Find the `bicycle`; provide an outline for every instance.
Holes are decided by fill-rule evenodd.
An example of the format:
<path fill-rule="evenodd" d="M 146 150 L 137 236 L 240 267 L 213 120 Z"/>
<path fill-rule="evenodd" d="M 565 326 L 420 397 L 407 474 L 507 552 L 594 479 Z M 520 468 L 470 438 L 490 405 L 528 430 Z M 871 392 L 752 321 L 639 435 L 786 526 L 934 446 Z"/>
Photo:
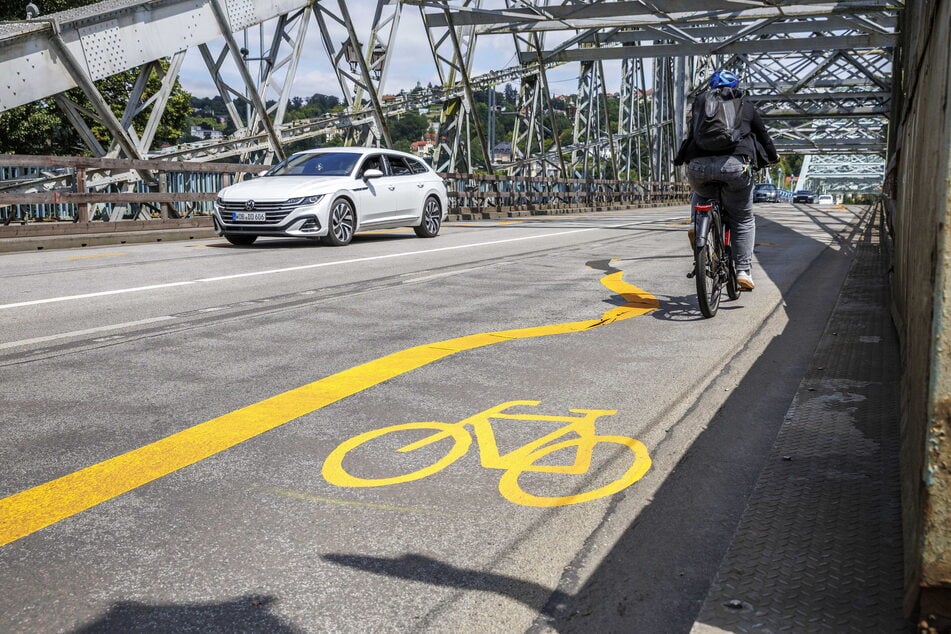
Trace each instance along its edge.
<path fill-rule="evenodd" d="M 611 495 L 624 489 L 640 479 L 649 469 L 651 461 L 646 448 L 641 442 L 629 437 L 595 434 L 595 421 L 603 416 L 616 414 L 616 410 L 569 409 L 580 417 L 516 413 L 506 413 L 507 409 L 518 406 L 535 407 L 541 402 L 524 400 L 506 402 L 455 423 L 433 421 L 398 424 L 362 433 L 342 443 L 327 456 L 321 474 L 331 484 L 343 487 L 378 487 L 418 480 L 443 470 L 467 453 L 474 437 L 477 442 L 482 468 L 504 470 L 499 482 L 499 491 L 504 498 L 516 504 L 535 507 L 550 507 L 581 503 Z M 385 477 L 362 477 L 353 475 L 345 469 L 343 463 L 348 454 L 365 444 L 389 435 L 419 430 L 436 432 L 397 448 L 397 452 L 410 453 L 446 439 L 453 440 L 445 454 L 428 465 L 400 475 Z M 518 478 L 525 472 L 573 475 L 583 475 L 590 469 L 595 446 L 604 443 L 620 445 L 632 452 L 633 464 L 618 478 L 594 489 L 558 496 L 536 495 L 523 490 Z M 558 422 L 566 425 L 505 454 L 500 453 L 490 419 Z M 570 464 L 542 464 L 549 455 L 575 447 L 575 460 Z M 575 436 L 566 440 L 560 440 L 566 436 Z"/>
<path fill-rule="evenodd" d="M 693 223 L 695 234 L 694 256 L 695 260 L 694 270 L 687 276 L 695 278 L 700 310 L 705 318 L 712 318 L 717 313 L 724 284 L 731 300 L 737 300 L 740 292 L 736 277 L 736 272 L 732 249 L 730 229 L 722 217 L 719 200 L 699 198 L 693 205 Z"/>

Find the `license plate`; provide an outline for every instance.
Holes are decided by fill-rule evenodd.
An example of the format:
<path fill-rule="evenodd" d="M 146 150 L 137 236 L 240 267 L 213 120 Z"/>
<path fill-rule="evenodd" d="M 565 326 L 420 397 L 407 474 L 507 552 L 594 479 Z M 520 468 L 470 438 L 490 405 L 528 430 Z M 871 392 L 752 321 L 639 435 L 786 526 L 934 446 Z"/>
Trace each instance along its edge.
<path fill-rule="evenodd" d="M 266 212 L 232 212 L 232 222 L 245 221 L 256 221 L 261 222 L 266 221 Z"/>

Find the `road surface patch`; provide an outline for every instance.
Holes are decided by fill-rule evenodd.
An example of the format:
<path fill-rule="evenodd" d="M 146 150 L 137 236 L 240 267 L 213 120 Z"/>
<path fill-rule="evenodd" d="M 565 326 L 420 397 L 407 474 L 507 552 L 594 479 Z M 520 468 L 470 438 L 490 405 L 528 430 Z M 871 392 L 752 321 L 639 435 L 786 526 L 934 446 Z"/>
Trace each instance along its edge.
<path fill-rule="evenodd" d="M 659 301 L 651 294 L 623 281 L 621 270 L 603 276 L 600 282 L 626 302 L 605 312 L 600 319 L 468 335 L 430 344 L 425 344 L 393 353 L 201 423 L 144 446 L 7 497 L 0 501 L 0 547 L 244 442 L 254 437 L 381 383 L 457 353 L 511 340 L 578 332 L 646 314 L 660 307 Z"/>

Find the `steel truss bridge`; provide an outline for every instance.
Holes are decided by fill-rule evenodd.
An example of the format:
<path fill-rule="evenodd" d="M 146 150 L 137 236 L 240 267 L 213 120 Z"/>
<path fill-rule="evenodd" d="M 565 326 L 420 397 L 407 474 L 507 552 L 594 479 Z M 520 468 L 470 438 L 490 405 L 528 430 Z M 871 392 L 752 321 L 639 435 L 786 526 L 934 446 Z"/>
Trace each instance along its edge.
<path fill-rule="evenodd" d="M 888 142 L 896 36 L 904 3 L 900 0 L 439 0 L 365 0 L 363 10 L 373 5 L 372 20 L 354 22 L 353 3 L 337 0 L 107 0 L 84 8 L 0 24 L 0 111 L 40 100 L 54 100 L 96 157 L 209 161 L 232 157 L 266 164 L 282 157 L 288 142 L 340 134 L 347 144 L 392 144 L 387 122 L 405 111 L 439 110 L 439 129 L 433 162 L 440 172 L 505 171 L 510 174 L 662 181 L 679 180 L 672 161 L 686 125 L 686 102 L 715 68 L 727 67 L 740 74 L 772 133 L 780 152 L 805 154 L 798 185 L 829 193 L 874 192 L 881 185 Z M 187 54 L 196 50 L 237 131 L 233 136 L 161 149 L 153 147 L 154 137 Z M 320 51 L 333 68 L 345 106 L 342 112 L 314 119 L 287 121 L 287 107 L 304 52 Z M 386 86 L 392 65 L 401 63 L 392 52 L 410 13 L 425 27 L 438 86 L 389 96 Z M 494 165 L 488 141 L 493 136 L 474 115 L 476 92 L 510 83 L 519 85 L 511 159 Z M 570 143 L 556 135 L 550 74 L 573 65 L 578 73 Z M 122 114 L 115 114 L 95 84 L 99 80 L 131 69 L 137 73 Z M 478 74 L 472 71 L 481 46 L 508 47 L 516 65 Z M 619 111 L 615 118 L 608 115 L 606 63 L 620 66 Z M 55 187 L 55 176 L 17 184 L 22 190 Z M 79 87 L 92 107 L 78 104 L 66 91 Z M 95 125 L 107 130 L 111 140 L 103 145 L 92 131 Z M 259 50 L 252 58 L 245 44 L 250 31 Z M 151 78 L 159 79 L 160 89 L 149 93 L 145 87 Z M 132 119 L 146 115 L 148 123 L 137 131 Z"/>

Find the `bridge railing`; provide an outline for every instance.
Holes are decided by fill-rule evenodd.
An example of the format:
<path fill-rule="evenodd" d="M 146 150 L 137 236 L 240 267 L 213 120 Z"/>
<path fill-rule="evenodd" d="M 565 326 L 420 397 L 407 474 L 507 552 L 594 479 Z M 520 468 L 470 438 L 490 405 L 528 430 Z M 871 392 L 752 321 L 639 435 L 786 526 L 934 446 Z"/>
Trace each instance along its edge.
<path fill-rule="evenodd" d="M 444 175 L 449 195 L 449 212 L 467 218 L 485 217 L 494 213 L 522 213 L 526 215 L 536 212 L 553 213 L 561 210 L 600 209 L 686 204 L 689 200 L 690 188 L 685 183 L 581 179 L 567 179 L 544 176 L 524 177 L 449 173 Z"/>
<path fill-rule="evenodd" d="M 137 160 L 79 157 L 0 155 L 0 222 L 5 226 L 68 221 L 83 225 L 111 221 L 183 220 L 198 216 L 209 216 L 218 191 L 223 187 L 249 175 L 262 172 L 263 166 L 232 163 L 193 163 L 152 160 Z"/>
<path fill-rule="evenodd" d="M 54 225 L 56 233 L 91 233 L 122 230 L 211 225 L 210 217 L 217 194 L 223 187 L 261 172 L 265 166 L 228 163 L 114 159 L 83 157 L 0 155 L 0 237 L 50 234 Z M 546 176 L 524 177 L 452 173 L 443 175 L 449 194 L 449 213 L 466 219 L 500 214 L 525 215 L 572 210 L 686 204 L 690 189 L 683 183 L 673 183 L 559 178 Z"/>

